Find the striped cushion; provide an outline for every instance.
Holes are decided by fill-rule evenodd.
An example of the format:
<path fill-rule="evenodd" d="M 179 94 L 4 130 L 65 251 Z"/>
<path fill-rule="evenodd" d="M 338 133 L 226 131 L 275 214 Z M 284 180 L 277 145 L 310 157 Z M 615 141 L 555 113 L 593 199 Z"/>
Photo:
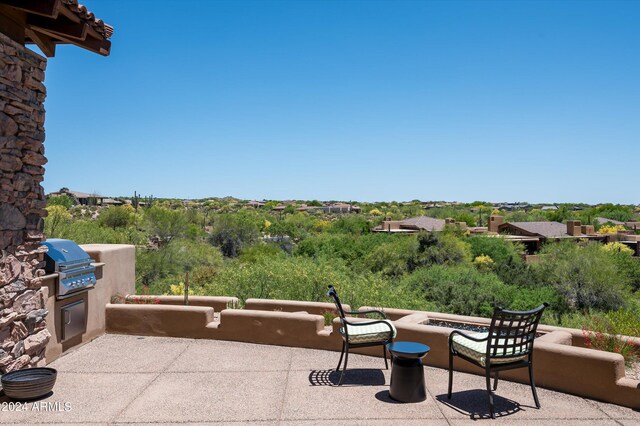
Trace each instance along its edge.
<path fill-rule="evenodd" d="M 478 342 L 468 339 L 461 335 L 455 334 L 452 340 L 452 345 L 454 350 L 459 353 L 478 362 L 481 366 L 486 366 L 486 354 L 487 340 L 480 342 Z M 514 362 L 525 359 L 527 358 L 527 354 L 521 355 L 515 354 L 515 356 L 507 358 L 491 358 L 491 364 L 501 364 Z M 470 336 L 480 339 L 487 339 L 489 332 L 483 333 L 469 333 Z M 496 354 L 501 357 L 503 349 L 498 348 Z M 512 349 L 509 348 L 506 355 L 511 355 Z M 501 339 L 498 344 L 505 344 Z"/>
<path fill-rule="evenodd" d="M 396 336 L 396 329 L 392 322 L 388 320 L 383 320 L 384 323 L 379 322 L 370 324 L 366 322 L 358 323 L 364 325 L 357 325 L 357 326 L 346 324 L 349 337 L 349 343 L 353 344 L 382 342 L 390 340 Z M 344 328 L 341 327 L 339 330 L 344 339 L 345 337 Z M 390 325 L 392 330 L 392 332 L 385 323 Z"/>

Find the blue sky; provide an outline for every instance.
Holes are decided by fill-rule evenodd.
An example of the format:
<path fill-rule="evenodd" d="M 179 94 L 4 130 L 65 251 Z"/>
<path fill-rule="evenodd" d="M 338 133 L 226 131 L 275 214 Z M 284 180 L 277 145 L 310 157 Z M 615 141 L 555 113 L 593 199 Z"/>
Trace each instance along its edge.
<path fill-rule="evenodd" d="M 112 196 L 139 193 L 161 197 L 195 198 L 230 195 L 255 199 L 422 200 L 639 203 L 637 165 L 640 129 L 640 2 L 592 1 L 444 1 L 164 1 L 84 0 L 86 7 L 115 28 L 111 56 L 105 58 L 73 46 L 60 46 L 49 63 L 46 78 L 46 193 L 65 187 Z"/>

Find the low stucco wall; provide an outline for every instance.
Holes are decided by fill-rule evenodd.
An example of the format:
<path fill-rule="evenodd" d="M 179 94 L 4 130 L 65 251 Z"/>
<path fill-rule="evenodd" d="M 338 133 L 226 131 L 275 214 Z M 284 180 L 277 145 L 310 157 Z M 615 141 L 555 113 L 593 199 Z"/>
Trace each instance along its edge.
<path fill-rule="evenodd" d="M 247 299 L 245 303 L 245 309 L 253 310 L 272 311 L 295 312 L 305 312 L 316 315 L 322 315 L 326 312 L 330 312 L 337 314 L 336 306 L 332 303 L 316 302 L 307 302 L 287 300 L 265 299 Z M 350 305 L 343 304 L 342 306 L 344 311 L 350 311 L 351 309 Z"/>
<path fill-rule="evenodd" d="M 225 309 L 234 307 L 238 305 L 239 301 L 238 297 L 226 297 L 218 296 L 214 297 L 208 296 L 188 296 L 188 305 L 191 306 L 212 307 L 217 313 Z M 162 305 L 180 305 L 184 306 L 184 296 L 165 296 L 127 295 L 124 299 L 128 302 L 136 303 L 138 301 L 148 303 L 156 303 Z"/>
<path fill-rule="evenodd" d="M 214 320 L 214 309 L 210 307 L 199 306 L 160 305 L 150 304 L 134 305 L 124 304 L 110 304 L 106 306 L 107 331 L 125 334 L 132 334 L 152 336 L 162 336 L 196 338 L 208 338 L 207 325 Z"/>
<path fill-rule="evenodd" d="M 225 309 L 220 314 L 220 321 L 213 321 L 213 308 L 192 306 L 148 305 L 107 305 L 107 331 L 115 333 L 203 338 L 340 351 L 342 340 L 339 333 L 340 321 L 335 319 L 330 329 L 324 328 L 324 316 L 308 313 L 324 307 L 311 302 L 269 301 L 254 299 L 249 306 L 269 308 L 265 310 L 245 309 Z M 534 372 L 537 385 L 547 388 L 629 407 L 640 410 L 640 381 L 625 378 L 624 361 L 621 355 L 572 346 L 573 330 L 550 327 L 543 336 L 537 339 L 534 348 Z M 389 317 L 396 319 L 395 324 L 398 331 L 396 340 L 415 341 L 429 345 L 432 349 L 424 360 L 426 365 L 442 368 L 448 368 L 448 337 L 452 329 L 424 324 L 425 318 L 431 316 L 472 323 L 486 323 L 489 319 L 446 315 L 435 313 L 385 309 Z M 526 369 L 501 372 L 501 377 L 520 382 L 529 383 Z M 456 370 L 483 375 L 484 371 L 456 357 L 454 364 Z M 381 357 L 382 353 L 379 347 L 356 349 L 352 352 Z M 289 313 L 285 309 L 296 310 Z"/>
<path fill-rule="evenodd" d="M 67 350 L 90 341 L 104 333 L 106 328 L 106 317 L 105 306 L 110 303 L 112 296 L 119 294 L 127 294 L 135 292 L 135 247 L 131 245 L 107 244 L 80 245 L 99 265 L 96 271 L 97 282 L 94 289 L 61 301 L 55 299 L 57 274 L 47 276 L 42 285 L 48 288 L 47 308 L 49 315 L 46 327 L 52 336 L 47 346 L 45 354 L 47 363 L 52 362 Z M 81 335 L 62 341 L 62 308 L 82 299 L 85 303 L 86 329 Z"/>

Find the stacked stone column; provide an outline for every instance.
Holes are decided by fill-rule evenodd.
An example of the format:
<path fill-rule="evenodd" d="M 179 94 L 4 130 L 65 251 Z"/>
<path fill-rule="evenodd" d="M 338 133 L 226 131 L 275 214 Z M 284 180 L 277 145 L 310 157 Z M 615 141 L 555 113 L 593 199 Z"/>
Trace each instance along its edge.
<path fill-rule="evenodd" d="M 46 287 L 41 287 L 41 279 L 45 249 L 39 244 L 43 239 L 43 218 L 46 214 L 44 192 L 40 184 L 44 177 L 44 165 L 46 161 L 43 144 L 45 138 L 44 127 L 46 89 L 43 83 L 46 64 L 46 59 L 17 43 L 0 33 L 0 373 L 26 367 L 45 365 L 44 350 L 50 338 L 45 321 L 48 292 Z"/>

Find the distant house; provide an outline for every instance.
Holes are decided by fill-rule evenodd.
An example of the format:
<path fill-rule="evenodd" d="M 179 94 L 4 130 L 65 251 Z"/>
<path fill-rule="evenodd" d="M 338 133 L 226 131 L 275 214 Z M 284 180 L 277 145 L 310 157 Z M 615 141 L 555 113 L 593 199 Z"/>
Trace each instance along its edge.
<path fill-rule="evenodd" d="M 102 205 L 110 205 L 119 206 L 125 204 L 124 201 L 108 198 L 104 198 L 102 201 Z"/>
<path fill-rule="evenodd" d="M 615 225 L 625 225 L 625 222 L 615 220 L 602 217 L 596 217 L 595 220 L 598 224 L 603 225 L 609 223 L 611 223 Z"/>
<path fill-rule="evenodd" d="M 640 230 L 640 222 L 636 221 L 631 221 L 623 222 L 606 218 L 600 217 L 596 217 L 595 220 L 596 221 L 601 225 L 605 224 L 610 223 L 614 225 L 621 225 L 630 230 Z"/>
<path fill-rule="evenodd" d="M 414 233 L 422 231 L 441 231 L 445 228 L 447 221 L 443 219 L 438 219 L 426 216 L 418 216 L 420 217 L 411 218 L 400 221 L 385 221 L 380 225 L 373 229 L 374 232 L 405 233 Z"/>
<path fill-rule="evenodd" d="M 581 230 L 576 230 L 569 234 L 568 229 L 568 224 L 566 225 L 559 222 L 545 221 L 538 222 L 511 222 L 501 224 L 498 228 L 498 232 L 502 234 L 525 236 L 530 236 L 546 238 L 554 238 L 574 236 L 582 236 Z"/>
<path fill-rule="evenodd" d="M 515 222 L 503 223 L 504 217 L 499 215 L 491 215 L 489 219 L 488 229 L 489 233 L 495 235 L 496 233 L 500 236 L 507 239 L 523 243 L 526 247 L 529 254 L 533 254 L 539 250 L 544 242 L 565 239 L 586 239 L 606 241 L 607 237 L 596 234 L 593 225 L 581 225 L 581 222 L 576 220 L 568 220 L 566 224 L 550 221 L 528 222 Z"/>
<path fill-rule="evenodd" d="M 303 212 L 312 212 L 321 209 L 321 207 L 319 206 L 309 206 L 305 204 L 303 204 L 296 208 L 296 211 Z"/>
<path fill-rule="evenodd" d="M 91 206 L 96 205 L 102 205 L 103 201 L 106 197 L 96 194 L 92 194 L 69 190 L 68 188 L 61 188 L 59 191 L 48 194 L 48 196 L 60 196 L 64 195 L 68 196 L 73 200 L 75 204 Z"/>
<path fill-rule="evenodd" d="M 528 210 L 532 207 L 529 204 L 525 203 L 505 203 L 492 207 L 495 209 L 506 211 L 527 210 Z"/>
<path fill-rule="evenodd" d="M 257 201 L 251 201 L 246 204 L 248 207 L 259 208 L 264 207 L 265 205 L 265 203 Z"/>
<path fill-rule="evenodd" d="M 344 203 L 336 203 L 320 207 L 321 210 L 325 213 L 358 213 L 361 211 L 361 207 L 350 204 Z"/>
<path fill-rule="evenodd" d="M 558 210 L 558 207 L 554 205 L 545 205 L 547 206 L 542 206 L 541 209 L 543 211 L 554 211 Z"/>

